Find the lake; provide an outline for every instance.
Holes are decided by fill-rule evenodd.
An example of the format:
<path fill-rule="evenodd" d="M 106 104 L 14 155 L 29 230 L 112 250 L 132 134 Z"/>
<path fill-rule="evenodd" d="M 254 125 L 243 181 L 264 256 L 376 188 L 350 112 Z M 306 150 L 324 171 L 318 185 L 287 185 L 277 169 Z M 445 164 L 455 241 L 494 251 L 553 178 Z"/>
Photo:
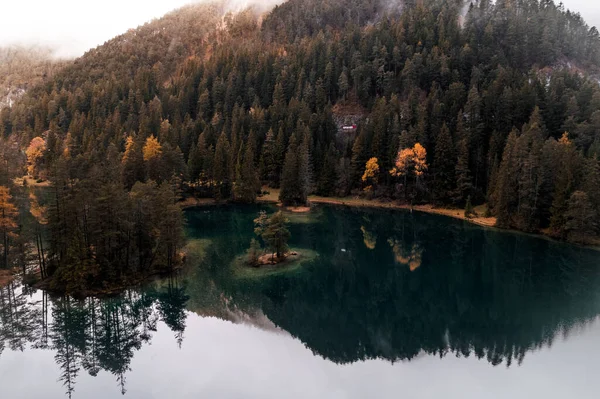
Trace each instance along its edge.
<path fill-rule="evenodd" d="M 291 248 L 311 256 L 298 265 L 267 272 L 243 268 L 235 260 L 247 250 L 253 237 L 253 222 L 260 210 L 275 211 L 273 206 L 223 206 L 187 210 L 188 266 L 179 275 L 128 291 L 116 298 L 79 300 L 54 296 L 13 284 L 0 290 L 0 386 L 2 398 L 137 398 L 512 398 L 598 398 L 600 387 L 600 252 L 526 235 L 483 228 L 449 218 L 405 211 L 365 210 L 322 205 L 309 214 L 290 214 Z"/>

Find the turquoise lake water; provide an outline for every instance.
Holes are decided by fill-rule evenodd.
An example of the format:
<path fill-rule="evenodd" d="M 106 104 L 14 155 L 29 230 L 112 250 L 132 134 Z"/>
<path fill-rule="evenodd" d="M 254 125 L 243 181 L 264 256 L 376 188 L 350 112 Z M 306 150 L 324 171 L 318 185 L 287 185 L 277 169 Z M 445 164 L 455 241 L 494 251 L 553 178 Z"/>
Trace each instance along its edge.
<path fill-rule="evenodd" d="M 600 387 L 600 252 L 530 236 L 483 228 L 449 218 L 418 213 L 319 206 L 307 215 L 290 215 L 291 247 L 312 257 L 300 265 L 268 273 L 242 268 L 234 261 L 247 250 L 253 237 L 253 220 L 260 210 L 276 211 L 269 206 L 223 206 L 187 210 L 188 266 L 179 275 L 125 292 L 117 298 L 80 300 L 56 297 L 13 284 L 0 290 L 0 382 L 3 398 L 139 398 L 534 398 L 598 398 Z"/>

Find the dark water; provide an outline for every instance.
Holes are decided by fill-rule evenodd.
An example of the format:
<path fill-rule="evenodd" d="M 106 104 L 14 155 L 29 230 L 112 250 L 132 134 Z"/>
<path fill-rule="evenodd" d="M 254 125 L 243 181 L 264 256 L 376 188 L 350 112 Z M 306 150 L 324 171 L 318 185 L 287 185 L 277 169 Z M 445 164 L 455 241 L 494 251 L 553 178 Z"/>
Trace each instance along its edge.
<path fill-rule="evenodd" d="M 291 215 L 292 247 L 307 254 L 318 254 L 318 258 L 279 273 L 262 276 L 231 265 L 248 248 L 252 235 L 252 222 L 260 207 L 221 207 L 188 211 L 189 268 L 178 276 L 124 293 L 120 298 L 76 300 L 27 291 L 15 283 L 0 291 L 0 394 L 2 398 L 117 398 L 123 393 L 129 398 L 508 398 L 596 398 L 600 396 L 600 253 L 533 237 L 485 229 L 442 217 L 416 213 L 358 210 L 322 206 L 310 215 Z"/>

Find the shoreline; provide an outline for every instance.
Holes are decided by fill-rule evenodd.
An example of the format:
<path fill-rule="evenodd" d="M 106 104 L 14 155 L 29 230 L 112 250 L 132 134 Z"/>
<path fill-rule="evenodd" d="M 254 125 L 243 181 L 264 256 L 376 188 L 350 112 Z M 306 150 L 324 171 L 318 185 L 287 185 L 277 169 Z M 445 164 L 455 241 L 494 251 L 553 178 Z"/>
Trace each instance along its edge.
<path fill-rule="evenodd" d="M 496 227 L 496 217 L 483 217 L 465 218 L 463 210 L 450 208 L 439 208 L 432 205 L 413 205 L 401 204 L 390 202 L 349 197 L 342 198 L 313 196 L 308 197 L 309 204 L 323 204 L 362 208 L 401 210 L 407 210 L 450 217 L 456 219 L 465 221 L 483 227 Z M 279 189 L 271 189 L 269 194 L 257 198 L 255 203 L 264 203 L 273 204 L 293 213 L 308 213 L 311 207 L 283 207 L 278 198 Z M 197 198 L 189 197 L 179 203 L 182 209 L 187 209 L 196 207 L 220 205 L 215 199 L 206 198 Z"/>
<path fill-rule="evenodd" d="M 308 197 L 309 204 L 321 204 L 360 208 L 415 211 L 430 214 L 448 217 L 466 222 L 480 227 L 489 228 L 504 232 L 516 234 L 521 234 L 563 244 L 596 251 L 600 251 L 600 242 L 596 244 L 581 244 L 560 240 L 542 232 L 534 233 L 529 233 L 513 229 L 506 229 L 496 226 L 497 218 L 493 217 L 483 217 L 465 218 L 463 209 L 436 207 L 430 204 L 413 206 L 406 204 L 401 204 L 378 200 L 371 200 L 354 197 L 324 197 L 312 195 Z M 279 189 L 265 189 L 269 193 L 256 198 L 256 203 L 273 204 L 281 207 L 293 213 L 294 211 L 293 207 L 282 207 L 279 198 Z M 220 205 L 213 199 L 200 199 L 188 198 L 180 204 L 184 210 L 198 206 L 203 206 Z M 484 206 L 478 206 L 474 208 L 478 214 L 483 214 L 484 210 Z"/>
<path fill-rule="evenodd" d="M 496 227 L 497 218 L 493 217 L 482 217 L 466 218 L 464 215 L 464 210 L 449 208 L 435 207 L 432 205 L 417 205 L 413 206 L 406 204 L 401 204 L 378 200 L 371 200 L 354 197 L 337 198 L 335 197 L 322 197 L 313 195 L 308 198 L 309 203 L 320 204 L 337 205 L 350 207 L 401 210 L 406 210 L 439 215 L 461 220 L 483 227 Z M 262 203 L 269 203 L 280 204 L 279 199 L 279 189 L 269 189 L 269 194 L 257 198 L 257 202 Z M 475 207 L 479 209 L 484 207 Z M 292 213 L 295 210 L 291 209 Z"/>

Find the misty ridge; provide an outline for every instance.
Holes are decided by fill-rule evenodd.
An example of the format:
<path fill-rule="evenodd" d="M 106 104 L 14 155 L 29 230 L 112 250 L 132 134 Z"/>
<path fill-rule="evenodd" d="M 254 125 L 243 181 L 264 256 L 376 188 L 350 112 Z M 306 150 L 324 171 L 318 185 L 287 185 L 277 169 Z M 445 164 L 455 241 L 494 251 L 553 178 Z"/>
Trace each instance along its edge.
<path fill-rule="evenodd" d="M 138 26 L 128 26 L 128 32 L 162 19 L 170 14 L 182 14 L 186 12 L 194 12 L 198 6 L 217 9 L 224 18 L 227 14 L 234 15 L 246 12 L 250 12 L 255 15 L 259 22 L 276 7 L 292 2 L 291 8 L 303 7 L 306 12 L 306 18 L 312 18 L 317 26 L 324 19 L 322 14 L 328 10 L 334 10 L 341 13 L 350 21 L 357 17 L 349 10 L 344 10 L 344 3 L 350 3 L 346 0 L 337 0 L 324 2 L 312 0 L 190 0 L 188 4 L 168 12 L 164 15 L 159 15 Z M 5 42 L 0 37 L 0 48 L 17 48 L 20 52 L 29 51 L 35 54 L 36 58 L 40 55 L 49 60 L 57 60 L 61 61 L 78 58 L 80 55 L 71 42 L 71 37 L 63 43 L 60 39 L 49 42 L 32 39 L 22 39 Z M 368 0 L 363 2 L 366 8 L 376 9 L 370 21 L 355 20 L 359 24 L 371 24 L 377 22 L 385 15 L 398 15 L 407 7 L 413 7 L 419 4 L 419 0 Z M 451 2 L 461 6 L 459 18 L 459 24 L 463 25 L 471 6 L 478 6 L 482 1 L 493 5 L 499 2 L 492 0 L 455 0 Z M 445 0 L 434 0 L 427 3 L 440 6 L 445 3 Z M 113 37 L 105 37 L 104 42 L 96 44 L 99 46 L 113 39 Z M 97 47 L 92 45 L 83 52 L 86 52 Z M 471 19 L 478 19 L 477 13 L 472 14 Z M 0 59 L 1 64 L 7 61 Z M 125 34 L 124 29 L 120 34 Z M 322 7 L 322 3 L 328 6 Z M 579 15 L 573 11 L 572 14 Z M 73 37 L 78 35 L 73 33 Z M 500 0 L 502 3 L 506 0 Z"/>
<path fill-rule="evenodd" d="M 286 7 L 297 15 L 299 9 L 304 15 L 301 21 L 296 20 L 288 21 L 279 26 L 275 25 L 271 28 L 272 36 L 276 37 L 290 26 L 294 26 L 310 33 L 314 33 L 325 26 L 324 21 L 332 19 L 332 15 L 339 14 L 343 21 L 354 22 L 358 25 L 371 25 L 378 22 L 385 16 L 398 16 L 408 7 L 414 7 L 421 2 L 417 0 L 368 0 L 364 1 L 332 0 L 325 2 L 309 0 L 196 0 L 136 27 L 130 27 L 128 31 L 114 38 L 108 38 L 104 43 L 89 49 L 85 52 L 94 51 L 113 40 L 129 40 L 136 31 L 145 27 L 162 26 L 158 29 L 168 30 L 171 42 L 169 53 L 180 46 L 183 36 L 187 36 L 190 29 L 198 29 L 198 38 L 207 36 L 211 30 L 223 31 L 229 29 L 232 24 L 256 24 L 259 28 L 264 19 L 270 16 L 275 7 Z M 27 89 L 51 77 L 58 70 L 77 58 L 67 49 L 68 43 L 45 44 L 25 40 L 14 43 L 0 44 L 0 107 L 12 105 Z M 460 9 L 458 17 L 459 25 L 463 27 L 469 11 L 475 7 L 469 18 L 476 23 L 481 17 L 477 9 L 483 2 L 495 6 L 506 1 L 456 0 L 451 1 L 433 0 L 427 3 L 441 8 L 443 4 L 455 3 Z M 198 24 L 193 21 L 199 14 L 211 17 L 207 19 L 200 18 Z M 570 13 L 577 18 L 582 18 L 578 13 Z M 561 60 L 562 65 L 566 65 L 570 60 Z M 188 49 L 187 53 L 195 53 L 195 49 Z M 367 15 L 362 20 L 358 14 Z M 208 40 L 219 40 L 213 36 Z"/>

